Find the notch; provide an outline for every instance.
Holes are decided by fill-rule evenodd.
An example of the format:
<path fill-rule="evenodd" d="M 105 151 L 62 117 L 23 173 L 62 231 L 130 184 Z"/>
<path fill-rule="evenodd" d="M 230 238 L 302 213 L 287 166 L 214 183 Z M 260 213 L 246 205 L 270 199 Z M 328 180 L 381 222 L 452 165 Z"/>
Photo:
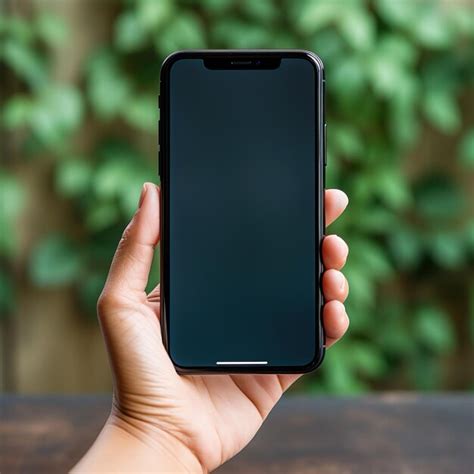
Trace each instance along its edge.
<path fill-rule="evenodd" d="M 257 70 L 276 69 L 280 66 L 281 59 L 277 57 L 270 57 L 228 56 L 219 57 L 210 57 L 203 60 L 206 68 L 216 70 L 243 69 L 253 69 Z"/>

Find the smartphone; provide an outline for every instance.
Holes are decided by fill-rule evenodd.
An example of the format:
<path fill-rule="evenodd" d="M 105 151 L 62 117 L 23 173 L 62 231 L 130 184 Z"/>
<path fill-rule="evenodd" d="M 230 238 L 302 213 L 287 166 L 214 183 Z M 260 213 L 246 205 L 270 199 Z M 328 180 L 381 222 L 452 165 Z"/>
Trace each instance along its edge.
<path fill-rule="evenodd" d="M 325 165 L 324 70 L 322 62 L 314 53 L 300 50 L 190 50 L 173 53 L 163 61 L 160 77 L 159 170 L 161 185 L 161 322 L 165 346 L 178 373 L 304 373 L 316 368 L 324 357 L 324 335 L 321 319 L 323 299 L 321 289 L 322 266 L 320 249 L 324 231 L 324 187 Z"/>

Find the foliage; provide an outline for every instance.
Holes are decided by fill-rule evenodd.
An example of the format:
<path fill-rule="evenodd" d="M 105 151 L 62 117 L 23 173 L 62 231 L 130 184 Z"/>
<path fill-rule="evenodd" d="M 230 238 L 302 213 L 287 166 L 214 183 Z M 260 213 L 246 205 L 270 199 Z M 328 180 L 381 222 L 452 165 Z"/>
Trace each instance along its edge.
<path fill-rule="evenodd" d="M 305 383 L 312 389 L 334 392 L 355 392 L 389 384 L 394 377 L 408 388 L 432 389 L 443 385 L 443 362 L 454 350 L 462 332 L 473 328 L 465 317 L 456 328 L 449 303 L 436 294 L 446 283 L 446 272 L 469 274 L 474 254 L 474 230 L 467 192 L 457 177 L 474 167 L 474 128 L 464 127 L 460 100 L 474 84 L 473 48 L 474 28 L 468 5 L 433 1 L 400 3 L 387 0 L 334 2 L 318 0 L 181 0 L 126 0 L 115 18 L 113 34 L 108 43 L 91 53 L 79 84 L 61 84 L 52 80 L 50 51 L 64 40 L 68 26 L 53 14 L 41 11 L 30 20 L 13 16 L 0 19 L 0 32 L 3 44 L 0 58 L 20 86 L 8 98 L 2 112 L 2 126 L 17 133 L 27 160 L 46 152 L 54 164 L 54 185 L 58 198 L 68 202 L 82 229 L 75 235 L 48 235 L 32 249 L 28 274 L 37 286 L 74 285 L 91 316 L 118 236 L 135 208 L 142 181 L 156 179 L 156 138 L 158 78 L 161 59 L 178 48 L 302 48 L 316 51 L 325 63 L 327 76 L 328 186 L 343 188 L 350 197 L 349 211 L 332 230 L 347 239 L 351 253 L 346 272 L 352 290 L 346 306 L 352 322 L 351 332 L 344 343 L 331 350 L 320 373 Z M 8 165 L 1 174 L 2 202 L 10 204 L 1 221 L 0 257 L 6 262 L 14 262 L 15 227 L 25 190 Z M 456 151 L 410 174 L 407 163 L 428 131 L 460 140 Z M 104 125 L 102 135 L 86 150 L 78 150 L 73 139 L 86 121 Z M 10 281 L 1 273 L 0 309 L 12 309 Z M 427 292 L 423 280 L 429 280 L 432 290 Z M 155 264 L 152 284 L 159 278 Z"/>

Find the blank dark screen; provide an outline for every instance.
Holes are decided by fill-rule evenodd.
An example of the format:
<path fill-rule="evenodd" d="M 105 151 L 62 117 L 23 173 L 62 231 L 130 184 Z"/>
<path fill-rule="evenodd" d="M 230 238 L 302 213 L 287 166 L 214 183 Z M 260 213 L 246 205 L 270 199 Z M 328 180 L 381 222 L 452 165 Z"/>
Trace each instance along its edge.
<path fill-rule="evenodd" d="M 305 59 L 287 58 L 274 70 L 208 70 L 201 59 L 182 59 L 173 64 L 170 72 L 169 199 L 169 346 L 174 362 L 184 367 L 215 366 L 217 361 L 267 361 L 269 366 L 292 366 L 309 364 L 315 357 L 317 288 L 316 272 L 317 252 L 315 187 L 316 179 L 316 72 L 312 63 Z"/>

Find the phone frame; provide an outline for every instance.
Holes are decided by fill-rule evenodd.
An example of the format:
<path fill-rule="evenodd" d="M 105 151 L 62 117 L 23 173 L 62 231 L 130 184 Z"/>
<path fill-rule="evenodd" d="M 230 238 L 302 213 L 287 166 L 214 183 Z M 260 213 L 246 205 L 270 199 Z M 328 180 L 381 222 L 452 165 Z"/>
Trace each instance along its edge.
<path fill-rule="evenodd" d="M 161 293 L 160 318 L 163 341 L 167 351 L 178 373 L 184 374 L 241 373 L 264 374 L 306 373 L 313 371 L 322 363 L 325 353 L 325 337 L 322 319 L 322 310 L 324 303 L 321 281 L 323 266 L 321 255 L 321 246 L 325 231 L 324 192 L 325 186 L 326 148 L 325 93 L 325 80 L 324 67 L 320 58 L 312 52 L 304 50 L 267 50 L 263 49 L 245 50 L 185 50 L 172 53 L 163 61 L 160 74 L 160 90 L 159 99 L 160 117 L 158 125 L 159 135 L 158 167 L 161 185 L 160 222 L 160 271 Z M 247 366 L 243 365 L 233 366 L 181 366 L 174 361 L 169 344 L 169 328 L 170 322 L 169 299 L 169 227 L 168 223 L 169 209 L 169 120 L 170 106 L 169 102 L 170 72 L 174 63 L 182 59 L 197 59 L 208 60 L 227 59 L 270 60 L 274 58 L 303 58 L 310 61 L 315 68 L 316 88 L 316 120 L 317 128 L 314 132 L 318 134 L 316 156 L 316 176 L 315 203 L 319 202 L 318 215 L 315 220 L 315 234 L 319 243 L 315 267 L 316 279 L 319 283 L 316 291 L 319 295 L 320 304 L 315 315 L 316 322 L 315 345 L 316 352 L 312 362 L 302 366 Z"/>

